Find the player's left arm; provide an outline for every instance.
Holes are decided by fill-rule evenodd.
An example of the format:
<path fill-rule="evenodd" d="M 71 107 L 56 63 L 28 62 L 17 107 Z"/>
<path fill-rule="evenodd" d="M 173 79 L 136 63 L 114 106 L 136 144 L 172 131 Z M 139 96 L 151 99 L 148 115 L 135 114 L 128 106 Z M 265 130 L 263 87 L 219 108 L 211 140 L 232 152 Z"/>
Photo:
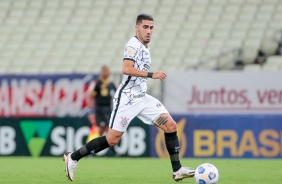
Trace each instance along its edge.
<path fill-rule="evenodd" d="M 87 105 L 89 108 L 93 108 L 94 106 L 95 96 L 96 98 L 97 92 L 97 84 L 98 83 L 94 82 L 90 84 L 89 89 L 90 89 L 88 93 L 87 104 Z"/>
<path fill-rule="evenodd" d="M 146 77 L 155 79 L 159 79 L 163 81 L 164 81 L 167 75 L 166 74 L 164 71 L 150 72 L 140 70 L 134 67 L 134 62 L 130 60 L 126 60 L 126 58 L 123 62 L 123 68 L 122 66 L 123 74 L 124 74 L 137 77 Z"/>

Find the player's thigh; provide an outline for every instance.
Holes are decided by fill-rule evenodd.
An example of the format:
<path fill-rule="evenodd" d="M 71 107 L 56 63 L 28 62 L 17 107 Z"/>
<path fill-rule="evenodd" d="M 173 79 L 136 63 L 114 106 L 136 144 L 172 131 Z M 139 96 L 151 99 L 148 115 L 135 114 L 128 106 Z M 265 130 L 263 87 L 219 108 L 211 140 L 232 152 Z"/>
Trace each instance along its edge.
<path fill-rule="evenodd" d="M 155 98 L 150 96 L 151 95 L 146 95 L 146 98 L 144 98 L 144 102 L 145 106 L 143 109 L 137 116 L 140 119 L 146 124 L 153 125 L 155 121 L 161 114 L 168 113 L 167 109 L 164 106 L 160 101 Z"/>
<path fill-rule="evenodd" d="M 109 127 L 114 130 L 122 132 L 125 132 L 128 126 L 132 120 L 134 118 L 139 114 L 142 109 L 142 103 L 135 103 L 137 104 L 133 104 L 128 107 L 128 106 L 125 108 L 122 106 L 115 109 L 112 112 L 110 120 Z"/>

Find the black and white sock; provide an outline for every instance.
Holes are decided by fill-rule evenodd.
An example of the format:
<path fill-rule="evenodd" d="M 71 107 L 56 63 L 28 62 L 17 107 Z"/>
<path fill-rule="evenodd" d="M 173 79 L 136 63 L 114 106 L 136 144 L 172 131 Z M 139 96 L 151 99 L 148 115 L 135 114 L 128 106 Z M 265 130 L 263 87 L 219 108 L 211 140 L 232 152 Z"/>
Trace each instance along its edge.
<path fill-rule="evenodd" d="M 177 132 L 172 132 L 174 133 L 164 133 L 165 137 L 165 142 L 168 152 L 169 153 L 172 166 L 173 172 L 177 171 L 181 168 L 181 164 L 179 158 L 179 152 L 180 148 L 179 141 L 177 136 Z"/>
<path fill-rule="evenodd" d="M 92 153 L 97 153 L 109 147 L 110 147 L 106 139 L 106 136 L 103 136 L 96 138 L 87 143 L 87 144 L 76 151 L 72 153 L 71 158 L 74 160 L 78 161 L 82 158 L 86 156 L 91 154 Z"/>

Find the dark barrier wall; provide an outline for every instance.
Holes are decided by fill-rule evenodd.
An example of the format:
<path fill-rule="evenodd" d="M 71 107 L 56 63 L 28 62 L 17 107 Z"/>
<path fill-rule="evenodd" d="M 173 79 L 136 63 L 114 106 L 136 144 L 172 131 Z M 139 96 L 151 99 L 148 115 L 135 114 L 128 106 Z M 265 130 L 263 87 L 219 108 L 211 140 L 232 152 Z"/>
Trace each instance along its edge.
<path fill-rule="evenodd" d="M 0 155 L 13 156 L 35 156 L 33 157 L 42 156 L 60 156 L 67 151 L 74 151 L 84 145 L 89 132 L 89 124 L 86 118 L 0 118 Z M 149 134 L 149 127 L 144 124 L 138 119 L 134 119 L 121 141 L 116 147 L 115 149 L 118 154 L 126 156 L 144 156 L 149 157 L 149 139 L 147 135 Z M 108 154 L 106 149 L 101 155 Z"/>
<path fill-rule="evenodd" d="M 180 157 L 203 157 L 226 158 L 282 158 L 282 115 L 212 115 L 200 116 L 178 115 L 172 115 L 178 124 L 178 135 L 181 147 L 180 152 Z M 61 156 L 64 152 L 76 150 L 82 146 L 85 142 L 89 132 L 89 123 L 85 118 L 2 118 L 0 121 L 0 156 Z M 135 157 L 168 157 L 164 141 L 164 133 L 155 127 L 146 125 L 136 118 L 130 125 L 119 144 L 115 147 L 115 151 L 120 155 Z M 110 149 L 99 153 L 99 156 L 112 156 Z"/>

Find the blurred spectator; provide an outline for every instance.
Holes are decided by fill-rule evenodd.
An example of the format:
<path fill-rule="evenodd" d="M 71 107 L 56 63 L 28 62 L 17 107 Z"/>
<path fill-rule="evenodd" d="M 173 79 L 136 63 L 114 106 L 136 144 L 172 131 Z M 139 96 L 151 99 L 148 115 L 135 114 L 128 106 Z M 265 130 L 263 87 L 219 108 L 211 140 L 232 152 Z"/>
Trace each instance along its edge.
<path fill-rule="evenodd" d="M 101 69 L 100 77 L 91 93 L 90 93 L 89 97 L 88 106 L 93 110 L 89 113 L 88 118 L 89 120 L 92 125 L 97 125 L 99 128 L 99 134 L 102 135 L 106 134 L 108 132 L 108 128 L 112 109 L 112 103 L 113 95 L 115 94 L 116 88 L 113 82 L 109 81 L 110 71 L 109 67 L 104 65 Z"/>

